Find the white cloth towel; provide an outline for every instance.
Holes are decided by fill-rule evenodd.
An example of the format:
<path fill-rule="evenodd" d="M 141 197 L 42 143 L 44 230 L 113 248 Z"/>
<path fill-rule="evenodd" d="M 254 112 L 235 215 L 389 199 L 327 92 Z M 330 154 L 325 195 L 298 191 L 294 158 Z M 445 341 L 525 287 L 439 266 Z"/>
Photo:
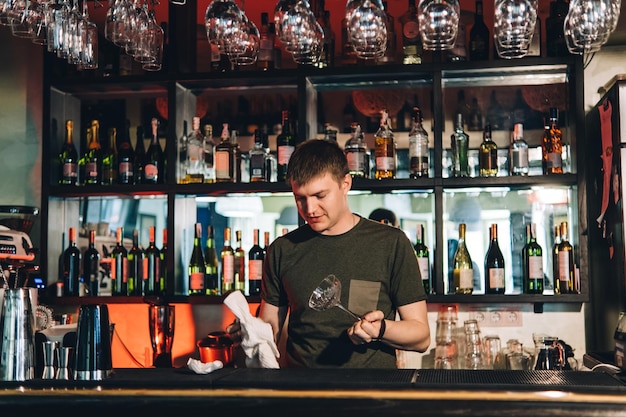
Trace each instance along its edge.
<path fill-rule="evenodd" d="M 279 365 L 277 359 L 280 355 L 274 339 L 271 325 L 256 317 L 250 313 L 248 304 L 246 299 L 241 291 L 235 291 L 230 294 L 224 299 L 224 303 L 238 319 L 240 324 L 242 337 L 241 346 L 246 356 L 245 364 L 249 368 L 267 368 L 278 369 Z"/>
<path fill-rule="evenodd" d="M 197 374 L 207 374 L 219 369 L 223 368 L 223 363 L 218 360 L 208 363 L 204 363 L 197 359 L 189 358 L 187 364 L 188 368 Z"/>

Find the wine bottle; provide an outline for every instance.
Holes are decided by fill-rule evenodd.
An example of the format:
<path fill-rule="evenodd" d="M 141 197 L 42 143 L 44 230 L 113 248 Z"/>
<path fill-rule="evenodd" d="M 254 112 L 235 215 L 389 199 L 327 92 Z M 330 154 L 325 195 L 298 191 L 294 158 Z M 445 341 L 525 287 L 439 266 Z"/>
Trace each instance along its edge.
<path fill-rule="evenodd" d="M 99 120 L 92 120 L 91 125 L 86 131 L 87 139 L 87 148 L 80 161 L 79 162 L 79 168 L 81 172 L 81 182 L 85 185 L 98 185 L 101 183 L 102 175 L 102 154 L 99 138 Z"/>
<path fill-rule="evenodd" d="M 207 228 L 207 240 L 204 254 L 206 269 L 206 276 L 205 280 L 206 284 L 205 286 L 207 295 L 220 295 L 219 274 L 218 270 L 219 264 L 215 245 L 214 228 L 210 224 Z"/>
<path fill-rule="evenodd" d="M 144 130 L 142 126 L 138 126 L 136 130 L 136 141 L 134 153 L 134 184 L 140 184 L 144 182 L 144 168 L 146 157 L 145 145 L 144 138 Z"/>
<path fill-rule="evenodd" d="M 275 34 L 271 34 L 269 28 L 269 14 L 266 12 L 261 12 L 261 22 L 259 44 L 259 50 L 257 64 L 256 63 L 258 69 L 265 71 L 274 69 L 274 38 Z"/>
<path fill-rule="evenodd" d="M 349 172 L 352 177 L 369 178 L 369 159 L 367 145 L 364 139 L 361 127 L 356 121 L 351 124 L 351 133 L 349 139 L 345 142 L 344 150 L 348 163 Z"/>
<path fill-rule="evenodd" d="M 482 0 L 476 0 L 475 5 L 474 25 L 472 27 L 470 31 L 469 44 L 469 53 L 470 61 L 489 60 L 489 38 L 490 40 L 489 30 L 484 21 L 483 16 L 483 4 Z"/>
<path fill-rule="evenodd" d="M 455 293 L 460 294 L 472 294 L 473 290 L 473 266 L 471 258 L 466 246 L 465 238 L 466 230 L 466 224 L 462 223 L 459 226 L 459 236 L 458 245 L 454 257 L 454 268 L 453 272 Z"/>
<path fill-rule="evenodd" d="M 381 115 L 380 126 L 375 135 L 375 152 L 376 170 L 375 175 L 376 179 L 394 179 L 396 176 L 397 161 L 396 150 L 396 145 L 393 133 L 390 127 L 389 115 L 387 110 L 381 110 Z"/>
<path fill-rule="evenodd" d="M 559 266 L 558 249 L 561 242 L 560 228 L 559 224 L 554 227 L 554 242 L 552 250 L 552 289 L 554 293 L 558 293 L 559 277 Z"/>
<path fill-rule="evenodd" d="M 231 141 L 233 150 L 232 157 L 233 158 L 231 163 L 233 167 L 233 172 L 234 176 L 233 178 L 233 182 L 244 182 L 243 176 L 241 176 L 245 173 L 242 168 L 243 164 L 243 156 L 240 149 L 238 135 L 239 137 L 239 132 L 236 130 L 232 130 L 231 135 Z M 244 180 L 249 183 L 249 176 L 246 172 L 247 178 Z"/>
<path fill-rule="evenodd" d="M 65 140 L 58 157 L 60 162 L 61 170 L 58 183 L 61 185 L 77 185 L 78 181 L 78 154 L 73 141 L 73 120 L 69 119 L 66 121 Z"/>
<path fill-rule="evenodd" d="M 224 244 L 220 252 L 221 266 L 220 274 L 221 288 L 221 294 L 224 296 L 235 289 L 235 284 L 234 277 L 235 279 L 234 251 L 231 245 L 231 227 L 224 227 Z"/>
<path fill-rule="evenodd" d="M 200 117 L 196 116 L 192 118 L 192 129 L 187 138 L 187 159 L 186 166 L 185 183 L 204 183 L 204 166 L 205 162 L 204 153 L 204 136 L 200 130 Z"/>
<path fill-rule="evenodd" d="M 263 249 L 266 254 L 268 250 L 270 243 L 270 232 L 266 231 L 264 233 L 264 244 Z"/>
<path fill-rule="evenodd" d="M 80 251 L 76 245 L 76 228 L 70 226 L 68 236 L 69 243 L 63 254 L 63 296 L 79 296 L 80 290 L 80 279 L 81 257 Z"/>
<path fill-rule="evenodd" d="M 136 229 L 133 230 L 132 246 L 127 255 L 129 269 L 128 273 L 127 286 L 127 295 L 132 296 L 138 296 L 143 295 L 142 283 L 144 274 L 143 273 L 143 252 L 139 245 L 139 231 Z"/>
<path fill-rule="evenodd" d="M 179 138 L 177 144 L 177 169 L 176 180 L 178 184 L 185 184 L 187 180 L 186 181 L 187 165 L 187 152 L 188 130 L 188 125 L 186 120 L 183 120 L 183 133 Z"/>
<path fill-rule="evenodd" d="M 99 296 L 99 291 L 100 279 L 99 275 L 100 261 L 100 254 L 95 245 L 96 230 L 89 230 L 88 246 L 83 255 L 83 279 L 88 289 L 88 294 L 92 296 Z"/>
<path fill-rule="evenodd" d="M 543 294 L 543 284 L 544 278 L 542 249 L 536 240 L 535 224 L 533 223 L 527 225 L 526 230 L 527 238 L 527 242 L 522 251 L 523 257 L 523 277 L 524 293 L 529 294 Z"/>
<path fill-rule="evenodd" d="M 569 55 L 566 39 L 564 33 L 564 23 L 569 10 L 569 3 L 564 0 L 555 0 L 550 3 L 550 16 L 545 20 L 546 32 L 546 49 L 548 57 L 567 56 Z"/>
<path fill-rule="evenodd" d="M 568 223 L 563 221 L 560 225 L 560 231 L 561 241 L 558 246 L 558 277 L 556 293 L 561 294 L 576 293 L 574 282 L 575 282 L 575 271 L 573 247 L 568 240 Z"/>
<path fill-rule="evenodd" d="M 162 295 L 166 295 L 168 286 L 168 260 L 167 256 L 168 250 L 168 244 L 167 246 L 168 239 L 167 228 L 163 228 L 163 241 L 159 256 L 160 260 L 160 265 L 159 270 L 160 274 L 159 279 L 159 285 L 156 290 Z"/>
<path fill-rule="evenodd" d="M 158 131 L 159 122 L 157 118 L 152 118 L 151 123 L 151 127 L 152 139 L 146 153 L 144 167 L 144 183 L 151 184 L 159 183 L 160 184 L 164 183 L 164 160 L 162 148 L 159 142 Z"/>
<path fill-rule="evenodd" d="M 129 131 L 130 127 L 130 123 L 127 119 L 125 122 L 125 128 L 120 133 L 120 143 L 117 156 L 117 180 L 118 184 L 134 184 L 134 167 L 135 153 L 131 144 Z"/>
<path fill-rule="evenodd" d="M 213 138 L 213 127 L 209 124 L 204 124 L 204 153 L 204 183 L 215 183 L 215 171 L 214 160 L 215 144 Z"/>
<path fill-rule="evenodd" d="M 422 124 L 422 113 L 419 107 L 413 107 L 412 126 L 409 135 L 409 172 L 410 178 L 428 177 L 429 173 L 429 158 L 428 135 Z"/>
<path fill-rule="evenodd" d="M 549 117 L 549 123 L 545 130 L 542 145 L 542 151 L 543 171 L 544 175 L 557 174 L 563 174 L 562 159 L 562 132 L 558 124 L 559 113 L 557 108 L 550 108 Z"/>
<path fill-rule="evenodd" d="M 505 290 L 505 267 L 504 258 L 498 244 L 497 233 L 497 224 L 492 224 L 490 228 L 490 244 L 485 259 L 485 294 L 504 294 Z"/>
<path fill-rule="evenodd" d="M 235 232 L 236 240 L 236 245 L 234 253 L 234 274 L 235 290 L 239 290 L 245 293 L 246 291 L 246 253 L 242 246 L 242 233 L 239 229 Z"/>
<path fill-rule="evenodd" d="M 265 251 L 259 244 L 259 229 L 253 229 L 253 244 L 248 253 L 248 269 L 249 295 L 256 295 L 260 294 L 263 269 L 263 262 L 265 258 Z"/>
<path fill-rule="evenodd" d="M 483 134 L 483 141 L 480 146 L 479 153 L 479 171 L 481 176 L 486 177 L 491 177 L 496 176 L 498 172 L 497 155 L 497 145 L 492 139 L 491 125 L 486 125 Z"/>
<path fill-rule="evenodd" d="M 201 223 L 196 223 L 194 227 L 194 242 L 191 257 L 188 266 L 189 289 L 188 291 L 189 295 L 205 295 L 205 282 L 206 266 L 201 243 L 202 233 L 202 227 Z"/>
<path fill-rule="evenodd" d="M 142 286 L 144 295 L 162 295 L 163 293 L 161 286 L 161 257 L 161 251 L 156 247 L 155 238 L 155 226 L 149 226 L 149 242 L 148 247 L 144 250 L 143 263 L 143 267 Z"/>
<path fill-rule="evenodd" d="M 117 130 L 114 126 L 108 129 L 108 139 L 109 137 L 108 147 L 104 151 L 102 155 L 102 185 L 114 185 L 117 181 L 117 174 L 118 170 L 117 163 Z"/>
<path fill-rule="evenodd" d="M 282 110 L 282 131 L 277 137 L 278 176 L 278 181 L 285 181 L 286 179 L 288 164 L 291 155 L 295 149 L 295 137 L 292 132 L 291 125 L 290 115 L 288 110 Z"/>
<path fill-rule="evenodd" d="M 407 0 L 408 5 L 407 10 L 398 18 L 402 28 L 402 44 L 403 58 L 402 62 L 404 65 L 417 64 L 422 64 L 422 54 L 423 48 L 420 34 L 418 16 L 415 0 Z"/>
<path fill-rule="evenodd" d="M 451 136 L 452 167 L 452 177 L 468 177 L 469 175 L 468 153 L 469 137 L 464 131 L 463 124 L 463 115 L 459 111 L 456 118 L 455 131 Z"/>
<path fill-rule="evenodd" d="M 428 247 L 424 244 L 424 227 L 421 223 L 416 228 L 416 241 L 414 248 L 418 261 L 422 281 L 426 294 L 430 294 L 432 290 L 430 275 L 430 264 L 429 251 Z"/>
<path fill-rule="evenodd" d="M 111 267 L 112 295 L 127 295 L 128 265 L 128 259 L 127 261 L 128 252 L 123 243 L 123 227 L 118 227 L 116 231 L 116 245 L 110 254 L 113 259 Z"/>
<path fill-rule="evenodd" d="M 236 178 L 234 162 L 234 148 L 231 139 L 229 127 L 229 123 L 223 123 L 223 127 L 220 139 L 220 143 L 215 147 L 214 159 L 215 169 L 215 177 L 216 182 L 235 182 Z"/>

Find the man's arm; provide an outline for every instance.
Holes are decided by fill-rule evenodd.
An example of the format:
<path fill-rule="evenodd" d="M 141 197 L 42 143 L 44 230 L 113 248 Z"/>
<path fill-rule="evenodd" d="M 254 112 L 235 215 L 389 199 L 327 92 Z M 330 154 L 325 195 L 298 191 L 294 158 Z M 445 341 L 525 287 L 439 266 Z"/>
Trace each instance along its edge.
<path fill-rule="evenodd" d="M 288 310 L 288 307 L 280 307 L 272 305 L 268 303 L 261 299 L 260 309 L 258 317 L 271 325 L 274 335 L 274 339 L 277 344 L 280 339 L 281 334 L 280 333 L 282 329 L 285 322 Z"/>

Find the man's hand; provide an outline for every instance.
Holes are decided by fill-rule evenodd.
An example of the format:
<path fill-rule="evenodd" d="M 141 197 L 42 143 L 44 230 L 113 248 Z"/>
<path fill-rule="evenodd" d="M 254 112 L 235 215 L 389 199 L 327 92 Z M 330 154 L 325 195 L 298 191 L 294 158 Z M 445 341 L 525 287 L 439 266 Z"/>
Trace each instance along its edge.
<path fill-rule="evenodd" d="M 353 324 L 347 331 L 347 333 L 351 341 L 356 345 L 360 345 L 370 343 L 376 341 L 382 341 L 386 328 L 386 323 L 384 320 L 384 313 L 378 309 L 364 314 L 361 319 Z"/>
<path fill-rule="evenodd" d="M 234 319 L 236 320 L 230 324 L 226 327 L 225 332 L 230 336 L 233 341 L 235 345 L 239 345 L 241 343 L 242 337 L 241 331 L 241 327 L 240 323 L 238 319 Z"/>

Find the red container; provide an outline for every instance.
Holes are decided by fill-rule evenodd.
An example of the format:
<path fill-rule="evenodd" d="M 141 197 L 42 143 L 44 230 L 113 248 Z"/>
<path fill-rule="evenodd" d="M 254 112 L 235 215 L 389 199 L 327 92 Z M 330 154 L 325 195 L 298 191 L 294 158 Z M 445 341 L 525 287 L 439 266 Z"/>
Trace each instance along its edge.
<path fill-rule="evenodd" d="M 208 363 L 219 360 L 226 366 L 231 365 L 233 361 L 233 341 L 227 333 L 220 331 L 210 333 L 204 338 L 197 341 L 197 345 L 199 350 L 201 362 Z"/>

